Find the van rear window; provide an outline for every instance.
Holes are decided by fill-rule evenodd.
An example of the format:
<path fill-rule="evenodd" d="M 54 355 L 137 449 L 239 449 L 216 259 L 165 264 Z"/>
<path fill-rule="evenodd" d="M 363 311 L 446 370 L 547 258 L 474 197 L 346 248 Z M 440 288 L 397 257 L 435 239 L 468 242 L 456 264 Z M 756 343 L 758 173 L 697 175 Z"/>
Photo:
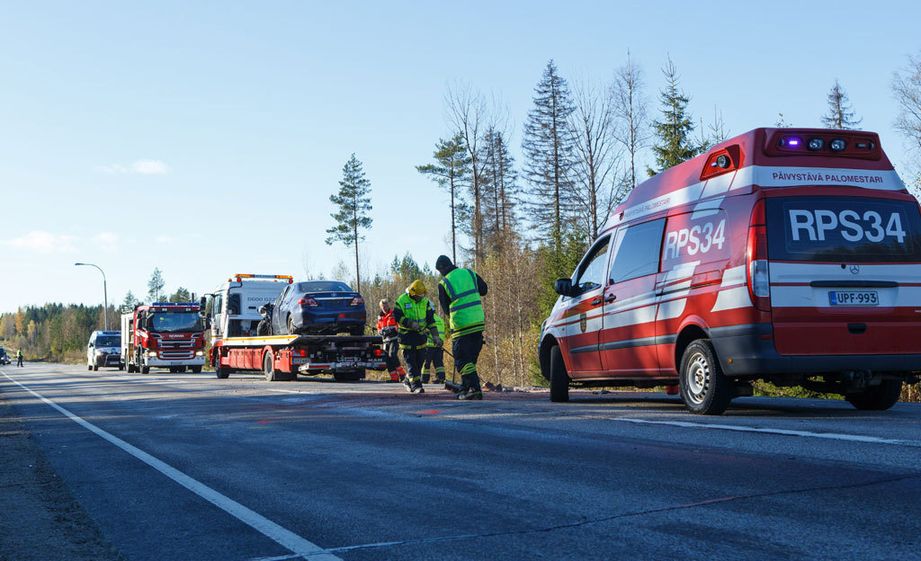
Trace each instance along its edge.
<path fill-rule="evenodd" d="M 767 199 L 767 210 L 769 258 L 775 260 L 829 262 L 921 262 L 921 216 L 917 203 L 873 198 L 851 197 L 791 197 Z"/>

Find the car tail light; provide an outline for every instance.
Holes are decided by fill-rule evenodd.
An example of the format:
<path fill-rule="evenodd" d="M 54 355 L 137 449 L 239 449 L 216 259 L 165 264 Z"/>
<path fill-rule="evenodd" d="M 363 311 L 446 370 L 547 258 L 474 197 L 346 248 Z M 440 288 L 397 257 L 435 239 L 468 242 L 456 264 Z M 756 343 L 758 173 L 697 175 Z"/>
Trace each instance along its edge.
<path fill-rule="evenodd" d="M 314 298 L 308 297 L 303 297 L 298 300 L 298 304 L 303 307 L 318 307 L 319 303 Z"/>
<path fill-rule="evenodd" d="M 362 297 L 358 296 L 353 298 L 350 303 L 350 306 L 362 306 L 364 305 L 364 301 Z"/>
<path fill-rule="evenodd" d="M 748 242 L 746 256 L 746 265 L 748 289 L 753 302 L 756 308 L 762 311 L 771 311 L 770 294 L 770 283 L 764 199 L 760 199 L 756 202 L 752 212 L 748 236 Z"/>

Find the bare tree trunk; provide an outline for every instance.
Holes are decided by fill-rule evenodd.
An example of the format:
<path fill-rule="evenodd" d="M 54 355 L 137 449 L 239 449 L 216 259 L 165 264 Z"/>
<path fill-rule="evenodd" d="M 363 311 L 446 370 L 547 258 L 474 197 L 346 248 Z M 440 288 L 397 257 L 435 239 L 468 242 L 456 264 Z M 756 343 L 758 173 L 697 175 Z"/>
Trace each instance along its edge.
<path fill-rule="evenodd" d="M 643 82 L 641 69 L 633 62 L 628 51 L 627 62 L 617 70 L 615 81 L 612 91 L 614 110 L 618 124 L 615 128 L 615 138 L 627 151 L 630 163 L 628 171 L 629 181 L 629 190 L 637 185 L 636 166 L 636 160 L 639 150 L 645 146 L 648 139 L 647 128 L 647 104 L 643 91 Z"/>
<path fill-rule="evenodd" d="M 454 173 L 452 169 L 450 180 L 451 217 L 451 229 L 452 251 L 452 262 L 457 264 L 456 247 L 456 223 L 455 182 Z"/>

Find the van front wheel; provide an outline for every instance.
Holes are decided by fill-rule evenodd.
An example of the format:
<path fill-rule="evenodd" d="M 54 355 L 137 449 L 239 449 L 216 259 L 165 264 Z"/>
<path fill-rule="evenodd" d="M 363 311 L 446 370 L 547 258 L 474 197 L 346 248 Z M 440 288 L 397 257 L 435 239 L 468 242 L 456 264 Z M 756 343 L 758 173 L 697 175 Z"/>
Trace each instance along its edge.
<path fill-rule="evenodd" d="M 724 376 L 711 343 L 705 339 L 699 339 L 690 343 L 684 352 L 681 362 L 679 377 L 681 396 L 689 410 L 693 413 L 708 415 L 718 415 L 724 412 L 728 406 L 733 396 L 731 381 Z"/>
<path fill-rule="evenodd" d="M 880 411 L 889 409 L 899 400 L 902 384 L 901 380 L 887 380 L 881 380 L 880 385 L 868 388 L 862 392 L 858 393 L 847 394 L 845 398 L 850 403 L 858 410 L 873 410 Z"/>
<path fill-rule="evenodd" d="M 565 368 L 562 355 L 559 346 L 553 346 L 550 352 L 550 396 L 552 402 L 569 402 L 569 378 Z"/>

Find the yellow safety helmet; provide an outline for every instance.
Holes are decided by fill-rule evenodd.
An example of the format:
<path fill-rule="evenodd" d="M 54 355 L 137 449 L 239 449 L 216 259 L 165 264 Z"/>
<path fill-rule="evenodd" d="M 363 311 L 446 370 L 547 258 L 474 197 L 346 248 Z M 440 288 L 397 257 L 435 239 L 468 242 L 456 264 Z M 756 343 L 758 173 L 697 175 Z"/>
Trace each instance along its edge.
<path fill-rule="evenodd" d="M 412 297 L 424 297 L 427 293 L 426 287 L 422 281 L 417 279 L 407 288 L 406 292 Z"/>

